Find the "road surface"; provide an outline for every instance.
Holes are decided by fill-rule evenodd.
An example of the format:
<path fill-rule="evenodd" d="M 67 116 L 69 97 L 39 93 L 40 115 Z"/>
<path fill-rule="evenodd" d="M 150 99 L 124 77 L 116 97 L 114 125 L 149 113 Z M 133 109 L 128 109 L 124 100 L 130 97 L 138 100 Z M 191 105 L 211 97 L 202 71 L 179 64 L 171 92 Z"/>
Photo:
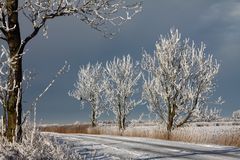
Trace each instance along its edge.
<path fill-rule="evenodd" d="M 100 135 L 74 134 L 56 134 L 51 133 L 50 135 L 56 137 L 61 142 L 67 143 L 72 146 L 72 150 L 73 149 L 80 154 L 86 159 L 93 160 L 106 160 L 117 159 L 126 160 L 130 159 L 139 160 L 171 160 L 175 159 L 182 160 L 187 160 L 191 159 L 198 160 L 240 160 L 240 148 L 224 146 L 210 145 L 193 144 L 181 142 L 167 141 L 163 140 L 159 140 L 147 138 L 127 137 Z"/>

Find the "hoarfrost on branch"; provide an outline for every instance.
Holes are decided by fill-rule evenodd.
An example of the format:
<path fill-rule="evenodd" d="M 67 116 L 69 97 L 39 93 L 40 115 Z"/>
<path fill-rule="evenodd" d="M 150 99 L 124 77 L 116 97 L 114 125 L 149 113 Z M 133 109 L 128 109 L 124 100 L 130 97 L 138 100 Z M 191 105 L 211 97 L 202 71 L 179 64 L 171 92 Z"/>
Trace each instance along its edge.
<path fill-rule="evenodd" d="M 78 73 L 78 78 L 75 84 L 74 85 L 75 89 L 73 91 L 69 92 L 69 96 L 71 96 L 82 102 L 82 106 L 86 103 L 90 106 L 92 110 L 91 117 L 92 127 L 96 126 L 97 120 L 97 119 L 104 111 L 105 110 L 103 102 L 103 90 L 104 88 L 102 82 L 103 84 L 103 70 L 102 65 L 98 63 L 94 65 L 92 65 L 89 63 L 86 67 L 84 66 L 81 67 Z"/>
<path fill-rule="evenodd" d="M 197 117 L 198 110 L 202 110 L 207 104 L 208 100 L 215 88 L 214 78 L 219 70 L 219 65 L 211 54 L 206 55 L 205 50 L 205 46 L 202 42 L 199 48 L 192 42 L 191 44 L 188 39 L 181 40 L 181 34 L 176 30 L 171 30 L 169 35 L 166 37 L 161 36 L 160 40 L 156 44 L 156 49 L 153 55 L 145 52 L 142 59 L 142 68 L 147 71 L 148 77 L 144 79 L 143 92 L 142 97 L 147 101 L 149 110 L 155 113 L 164 121 L 167 126 L 167 130 L 170 131 L 176 127 L 179 127 Z"/>
<path fill-rule="evenodd" d="M 131 110 L 135 108 L 137 105 L 141 103 L 141 100 L 137 101 L 133 99 L 132 99 L 137 90 L 136 89 L 137 84 L 141 76 L 141 71 L 138 70 L 134 64 L 132 59 L 131 58 L 129 54 L 125 57 L 124 55 L 122 59 L 118 58 L 114 58 L 114 60 L 106 63 L 106 67 L 105 71 L 106 75 L 105 92 L 106 100 L 110 109 L 115 115 L 118 122 L 119 131 L 120 130 L 124 130 L 126 126 L 126 119 Z"/>
<path fill-rule="evenodd" d="M 61 0 L 24 0 L 23 2 L 19 2 L 19 6 L 17 12 L 23 14 L 30 22 L 32 24 L 33 30 L 26 38 L 22 40 L 22 48 L 34 37 L 36 36 L 40 29 L 43 29 L 43 35 L 47 38 L 47 26 L 46 22 L 51 19 L 62 16 L 75 16 L 88 25 L 93 28 L 101 32 L 108 37 L 112 37 L 114 33 L 109 30 L 109 24 L 114 26 L 118 26 L 129 20 L 139 12 L 142 10 L 142 6 L 141 2 L 132 2 L 129 4 L 124 0 Z M 15 27 L 9 28 L 8 25 L 8 21 L 6 4 L 5 0 L 0 0 L 0 38 L 7 41 L 6 34 L 11 30 Z"/>

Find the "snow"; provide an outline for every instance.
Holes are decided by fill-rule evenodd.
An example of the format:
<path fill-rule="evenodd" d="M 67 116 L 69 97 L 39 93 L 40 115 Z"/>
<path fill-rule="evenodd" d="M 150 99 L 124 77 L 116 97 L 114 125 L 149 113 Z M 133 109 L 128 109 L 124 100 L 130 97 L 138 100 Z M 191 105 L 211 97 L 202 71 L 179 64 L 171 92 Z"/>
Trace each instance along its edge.
<path fill-rule="evenodd" d="M 66 142 L 75 146 L 72 148 L 87 159 L 142 159 L 140 160 L 147 159 L 204 159 L 219 160 L 223 159 L 234 160 L 240 159 L 240 148 L 228 146 L 208 145 L 187 143 L 183 142 L 179 142 L 162 140 L 146 138 L 128 137 L 101 135 L 74 134 L 73 134 L 43 133 L 45 134 L 56 137 L 59 141 Z"/>

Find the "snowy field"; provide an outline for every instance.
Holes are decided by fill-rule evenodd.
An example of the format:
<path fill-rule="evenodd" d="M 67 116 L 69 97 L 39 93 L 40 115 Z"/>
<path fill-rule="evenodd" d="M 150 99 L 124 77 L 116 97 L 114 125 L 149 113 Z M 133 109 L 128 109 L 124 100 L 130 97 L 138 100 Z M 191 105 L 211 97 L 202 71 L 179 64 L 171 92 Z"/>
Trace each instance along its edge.
<path fill-rule="evenodd" d="M 159 140 L 147 138 L 125 137 L 118 136 L 100 135 L 74 134 L 45 133 L 46 135 L 56 137 L 60 143 L 67 143 L 72 146 L 72 149 L 82 155 L 84 159 L 95 160 L 127 159 L 148 160 L 167 159 L 182 159 L 221 160 L 240 160 L 240 148 L 233 147 L 227 146 L 207 145 L 193 144 L 181 142 L 167 141 L 163 140 Z"/>

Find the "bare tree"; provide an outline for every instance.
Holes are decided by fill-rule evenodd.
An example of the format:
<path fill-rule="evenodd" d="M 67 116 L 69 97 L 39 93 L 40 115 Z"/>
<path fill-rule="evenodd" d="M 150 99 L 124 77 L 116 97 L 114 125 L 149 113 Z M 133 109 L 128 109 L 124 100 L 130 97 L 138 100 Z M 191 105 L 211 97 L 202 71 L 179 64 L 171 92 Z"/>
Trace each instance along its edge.
<path fill-rule="evenodd" d="M 189 39 L 181 40 L 181 36 L 177 30 L 171 30 L 169 36 L 165 37 L 161 36 L 160 40 L 156 44 L 156 49 L 153 55 L 146 53 L 143 55 L 142 64 L 142 68 L 148 72 L 148 77 L 144 78 L 143 93 L 143 98 L 147 101 L 149 110 L 155 113 L 164 121 L 167 126 L 167 131 L 170 133 L 172 129 L 179 127 L 197 117 L 197 111 L 203 109 L 207 102 L 215 87 L 214 78 L 219 69 L 219 65 L 216 60 L 214 60 L 212 55 L 205 55 L 205 46 L 202 42 L 199 48 L 194 45 L 194 42 L 190 43 Z"/>
<path fill-rule="evenodd" d="M 103 70 L 102 65 L 98 63 L 94 65 L 92 65 L 89 63 L 86 67 L 84 66 L 81 67 L 78 73 L 78 78 L 75 84 L 74 85 L 75 89 L 73 91 L 69 92 L 69 96 L 71 96 L 82 102 L 83 107 L 86 103 L 91 107 L 92 112 L 90 117 L 92 125 L 94 128 L 97 124 L 97 118 L 104 112 L 105 108 L 103 101 L 103 88 L 104 90 L 103 83 Z"/>
<path fill-rule="evenodd" d="M 75 16 L 77 17 L 91 27 L 109 36 L 112 32 L 107 32 L 107 28 L 108 24 L 116 25 L 120 25 L 124 22 L 131 19 L 133 16 L 141 10 L 141 3 L 136 3 L 129 6 L 125 0 L 52 0 L 25 0 L 21 1 L 17 0 L 0 0 L 0 40 L 5 41 L 10 54 L 10 57 L 13 61 L 10 68 L 8 77 L 9 87 L 15 89 L 8 91 L 6 99 L 7 131 L 7 137 L 11 142 L 17 125 L 20 128 L 16 139 L 19 140 L 21 137 L 22 104 L 22 92 L 21 85 L 23 77 L 22 72 L 22 54 L 26 46 L 39 32 L 42 28 L 45 36 L 47 36 L 47 23 L 48 21 L 57 17 L 68 16 Z M 21 35 L 21 27 L 19 21 L 19 17 L 27 18 L 30 22 L 33 30 L 24 38 Z M 14 87 L 15 82 L 16 86 Z"/>
<path fill-rule="evenodd" d="M 141 101 L 136 101 L 132 99 L 132 98 L 136 92 L 136 89 L 137 83 L 141 76 L 141 72 L 137 69 L 133 62 L 129 54 L 127 57 L 123 56 L 123 58 L 122 59 L 118 58 L 114 58 L 114 60 L 106 63 L 106 70 L 105 68 L 106 78 L 105 88 L 106 102 L 107 102 L 110 109 L 115 115 L 118 122 L 118 124 L 119 130 L 123 131 L 126 127 L 126 119 L 131 110 L 135 108 Z"/>

